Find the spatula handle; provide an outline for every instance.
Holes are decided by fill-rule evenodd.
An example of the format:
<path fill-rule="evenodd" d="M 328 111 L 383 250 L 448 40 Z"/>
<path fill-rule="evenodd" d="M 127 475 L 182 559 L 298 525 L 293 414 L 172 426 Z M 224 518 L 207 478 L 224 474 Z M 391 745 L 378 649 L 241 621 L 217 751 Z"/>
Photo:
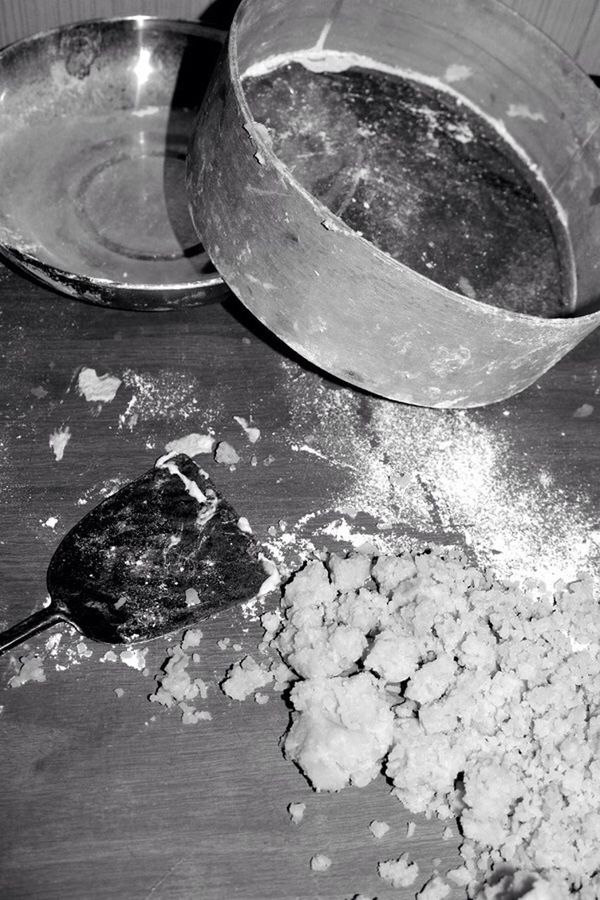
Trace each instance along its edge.
<path fill-rule="evenodd" d="M 23 642 L 39 632 L 46 629 L 59 622 L 64 621 L 64 617 L 51 606 L 49 606 L 33 613 L 29 616 L 5 631 L 0 633 L 0 654 Z"/>

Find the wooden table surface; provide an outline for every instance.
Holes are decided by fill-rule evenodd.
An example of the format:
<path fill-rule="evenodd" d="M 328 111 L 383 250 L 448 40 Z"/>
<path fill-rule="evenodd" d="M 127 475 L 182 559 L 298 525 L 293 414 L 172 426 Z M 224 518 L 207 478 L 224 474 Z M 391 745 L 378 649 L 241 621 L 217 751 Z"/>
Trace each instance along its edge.
<path fill-rule="evenodd" d="M 359 892 L 383 900 L 415 894 L 386 888 L 376 873 L 376 862 L 409 851 L 424 875 L 457 864 L 458 838 L 442 842 L 443 823 L 409 815 L 391 795 L 383 776 L 364 789 L 348 789 L 337 795 L 314 794 L 298 770 L 283 757 L 278 743 L 289 719 L 287 706 L 273 691 L 267 704 L 231 701 L 217 687 L 228 666 L 245 652 L 254 654 L 263 629 L 234 609 L 205 623 L 197 673 L 211 684 L 206 706 L 213 720 L 185 726 L 177 713 L 147 701 L 170 641 L 158 639 L 148 647 L 147 676 L 121 662 L 101 662 L 108 647 L 86 642 L 92 655 L 79 646 L 81 639 L 66 628 L 55 657 L 48 648 L 49 631 L 27 645 L 44 657 L 45 682 L 8 686 L 23 647 L 0 658 L 0 809 L 0 897 L 4 900 L 151 900 L 348 898 Z M 564 515 L 584 516 L 591 533 L 596 526 L 600 429 L 599 330 L 531 388 L 508 402 L 464 413 L 418 410 L 355 393 L 302 363 L 249 319 L 235 299 L 202 308 L 157 314 L 106 309 L 63 298 L 6 268 L 0 270 L 1 411 L 4 423 L 0 437 L 0 625 L 9 625 L 44 603 L 46 566 L 61 536 L 111 488 L 146 471 L 171 439 L 208 430 L 237 447 L 241 460 L 233 471 L 208 457 L 202 463 L 263 542 L 318 510 L 335 508 L 335 497 L 357 473 L 338 459 L 335 465 L 317 448 L 324 428 L 322 410 L 356 398 L 365 422 L 384 409 L 397 418 L 399 434 L 405 421 L 465 422 L 503 439 L 505 465 L 518 467 L 520 481 L 542 502 L 550 484 Z M 82 366 L 123 379 L 114 401 L 100 405 L 86 401 L 76 388 Z M 49 444 L 51 433 L 68 427 L 71 436 L 59 461 Z M 316 851 L 329 854 L 333 866 L 323 874 L 310 871 L 309 860 Z M 293 800 L 308 804 L 302 825 L 292 825 L 285 807 Z M 262 434 L 252 445 L 233 416 L 251 418 Z M 387 820 L 392 830 L 378 842 L 367 829 L 372 818 Z M 296 409 L 299 385 L 307 397 L 301 417 Z M 409 819 L 418 824 L 413 838 L 404 836 Z M 309 435 L 314 452 L 298 452 Z M 548 517 L 548 540 L 558 533 Z M 227 636 L 232 643 L 224 650 L 216 643 Z M 290 565 L 299 549 L 290 541 Z"/>

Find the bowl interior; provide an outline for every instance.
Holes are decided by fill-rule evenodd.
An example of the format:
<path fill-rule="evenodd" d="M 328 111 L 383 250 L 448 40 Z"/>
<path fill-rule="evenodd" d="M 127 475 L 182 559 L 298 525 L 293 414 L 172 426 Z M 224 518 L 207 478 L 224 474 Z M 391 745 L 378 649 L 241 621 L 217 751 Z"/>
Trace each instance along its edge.
<path fill-rule="evenodd" d="M 9 256 L 14 251 L 22 264 L 24 254 L 44 268 L 130 288 L 159 286 L 166 289 L 220 281 L 196 234 L 189 215 L 185 184 L 185 165 L 188 143 L 197 111 L 223 43 L 223 33 L 189 23 L 138 17 L 129 19 L 91 21 L 68 26 L 17 43 L 0 52 L 0 186 L 0 244 Z"/>
<path fill-rule="evenodd" d="M 396 73 L 439 86 L 480 115 L 522 159 L 532 178 L 555 205 L 566 241 L 565 255 L 569 256 L 570 282 L 564 289 L 566 312 L 591 311 L 598 303 L 598 262 L 600 251 L 600 104 L 597 91 L 589 78 L 555 45 L 540 32 L 497 0 L 457 0 L 443 5 L 429 0 L 379 0 L 368 5 L 357 0 L 318 2 L 310 0 L 300 7 L 286 0 L 247 0 L 238 13 L 236 24 L 236 68 L 246 85 L 245 74 L 272 70 L 277 62 L 299 59 L 314 72 L 335 72 L 337 53 L 346 69 L 352 64 Z M 265 113 L 249 96 L 249 109 Z M 354 150 L 348 138 L 344 147 L 347 156 Z"/>

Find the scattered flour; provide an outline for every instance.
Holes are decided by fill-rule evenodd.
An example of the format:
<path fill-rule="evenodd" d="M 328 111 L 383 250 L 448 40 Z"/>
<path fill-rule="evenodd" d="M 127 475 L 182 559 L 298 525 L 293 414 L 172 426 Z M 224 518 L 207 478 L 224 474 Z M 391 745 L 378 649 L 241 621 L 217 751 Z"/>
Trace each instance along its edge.
<path fill-rule="evenodd" d="M 492 566 L 499 577 L 522 580 L 534 576 L 551 585 L 558 579 L 572 580 L 582 568 L 597 569 L 600 558 L 598 545 L 591 539 L 589 521 L 596 516 L 583 486 L 572 498 L 551 478 L 542 486 L 536 468 L 504 429 L 485 425 L 478 412 L 418 408 L 370 397 L 366 399 L 347 388 L 334 389 L 284 361 L 290 420 L 288 440 L 291 451 L 316 457 L 331 468 L 330 495 L 321 498 L 320 506 L 306 511 L 298 521 L 289 523 L 286 535 L 277 535 L 266 543 L 270 554 L 281 564 L 291 559 L 292 569 L 322 546 L 324 537 L 355 546 L 368 542 L 382 552 L 395 552 L 399 547 L 418 548 L 435 542 L 465 548 L 479 564 Z"/>
<path fill-rule="evenodd" d="M 51 657 L 55 657 L 58 653 L 59 649 L 62 639 L 62 632 L 55 632 L 49 636 L 46 640 L 45 645 L 46 655 Z"/>
<path fill-rule="evenodd" d="M 248 423 L 248 420 L 240 416 L 234 416 L 233 418 L 240 426 L 244 431 L 250 443 L 255 443 L 260 437 L 260 429 Z"/>
<path fill-rule="evenodd" d="M 124 478 L 112 478 L 94 486 L 86 491 L 82 497 L 78 498 L 77 505 L 84 506 L 90 503 L 97 503 L 100 499 L 104 499 L 115 493 L 127 483 L 128 479 Z"/>
<path fill-rule="evenodd" d="M 132 430 L 141 424 L 150 422 L 165 423 L 183 422 L 192 419 L 200 423 L 207 423 L 215 419 L 221 414 L 222 406 L 218 386 L 207 394 L 206 386 L 198 379 L 194 377 L 186 378 L 180 370 L 163 369 L 156 372 L 138 372 L 128 369 L 122 374 L 123 386 L 132 393 L 123 413 L 119 415 L 119 428 Z"/>

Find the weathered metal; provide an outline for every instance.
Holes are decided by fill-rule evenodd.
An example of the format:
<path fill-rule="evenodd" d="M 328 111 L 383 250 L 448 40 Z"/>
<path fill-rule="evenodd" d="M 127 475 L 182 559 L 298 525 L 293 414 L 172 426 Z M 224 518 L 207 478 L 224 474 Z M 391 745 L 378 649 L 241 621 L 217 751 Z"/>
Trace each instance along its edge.
<path fill-rule="evenodd" d="M 321 0 L 243 0 L 230 32 L 228 56 L 221 59 L 201 111 L 188 159 L 188 187 L 194 223 L 210 255 L 227 284 L 268 328 L 311 362 L 347 382 L 394 400 L 434 407 L 471 407 L 498 401 L 526 388 L 600 323 L 596 302 L 600 285 L 600 103 L 593 83 L 561 49 L 497 0 L 347 0 L 325 3 Z M 243 77 L 292 58 L 318 71 L 357 65 L 406 75 L 450 91 L 494 127 L 553 201 L 563 228 L 570 279 L 560 314 L 549 317 L 486 304 L 442 285 L 388 255 L 347 224 L 306 188 L 275 153 L 268 130 L 253 116 Z"/>
<path fill-rule="evenodd" d="M 195 24 L 139 16 L 122 19 L 88 20 L 24 39 L 0 51 L 0 251 L 16 265 L 61 292 L 103 305 L 140 309 L 167 309 L 200 304 L 220 298 L 228 292 L 198 240 L 189 216 L 185 186 L 186 150 L 196 111 L 222 45 L 224 33 Z"/>

